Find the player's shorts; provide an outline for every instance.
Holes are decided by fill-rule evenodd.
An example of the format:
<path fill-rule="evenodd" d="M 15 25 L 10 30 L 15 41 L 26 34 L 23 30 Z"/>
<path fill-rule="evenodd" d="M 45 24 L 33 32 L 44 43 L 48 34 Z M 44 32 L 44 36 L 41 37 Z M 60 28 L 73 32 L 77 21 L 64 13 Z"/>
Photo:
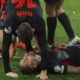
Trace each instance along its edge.
<path fill-rule="evenodd" d="M 64 0 L 45 0 L 46 3 L 49 4 L 61 3 L 63 3 Z"/>

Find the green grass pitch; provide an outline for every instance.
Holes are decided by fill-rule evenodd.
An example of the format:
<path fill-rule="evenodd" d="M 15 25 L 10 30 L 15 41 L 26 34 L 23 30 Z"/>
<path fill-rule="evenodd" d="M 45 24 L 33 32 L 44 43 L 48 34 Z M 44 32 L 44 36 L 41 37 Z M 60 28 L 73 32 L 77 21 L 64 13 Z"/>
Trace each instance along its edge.
<path fill-rule="evenodd" d="M 74 30 L 76 35 L 80 36 L 80 0 L 65 0 L 64 3 L 64 9 L 65 11 L 68 15 L 70 19 Z M 19 69 L 19 65 L 17 64 L 19 64 L 19 60 L 15 59 L 13 59 L 11 60 L 11 64 L 12 70 L 18 72 L 19 76 L 19 78 L 15 79 L 6 77 L 4 71 L 3 70 L 3 66 L 2 59 L 0 59 L 0 80 L 35 80 L 35 75 L 22 75 Z M 67 43 L 68 42 L 68 38 L 63 28 L 60 23 L 58 23 L 56 31 L 55 40 L 57 42 L 63 42 Z M 61 75 L 50 75 L 49 73 L 49 80 L 80 80 L 80 75 L 75 74 Z M 21 55 L 19 56 L 23 55 L 23 52 L 25 51 L 18 49 L 17 50 L 17 54 L 18 52 L 17 56 L 18 56 Z M 45 8 L 45 6 L 43 0 L 41 0 L 41 5 L 43 8 L 44 10 Z M 44 19 L 46 18 L 45 13 L 44 11 L 43 15 Z"/>

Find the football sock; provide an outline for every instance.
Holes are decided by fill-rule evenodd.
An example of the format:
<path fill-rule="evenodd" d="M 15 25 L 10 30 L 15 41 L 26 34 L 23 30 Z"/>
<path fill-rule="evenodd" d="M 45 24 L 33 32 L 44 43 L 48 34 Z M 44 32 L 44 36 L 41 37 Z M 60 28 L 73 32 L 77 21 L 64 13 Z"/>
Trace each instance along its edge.
<path fill-rule="evenodd" d="M 47 21 L 48 33 L 48 43 L 49 45 L 54 44 L 54 37 L 56 26 L 57 22 L 57 18 L 55 17 L 47 17 Z"/>
<path fill-rule="evenodd" d="M 59 15 L 58 18 L 60 22 L 64 28 L 70 40 L 75 37 L 71 24 L 69 19 L 67 15 L 65 14 L 67 13 L 63 13 Z"/>

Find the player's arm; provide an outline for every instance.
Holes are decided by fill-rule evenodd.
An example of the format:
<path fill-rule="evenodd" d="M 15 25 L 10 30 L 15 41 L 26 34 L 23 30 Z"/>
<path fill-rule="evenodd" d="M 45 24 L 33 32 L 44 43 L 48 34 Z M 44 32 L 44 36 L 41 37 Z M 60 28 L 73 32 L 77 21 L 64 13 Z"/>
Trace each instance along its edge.
<path fill-rule="evenodd" d="M 14 72 L 11 71 L 10 62 L 9 58 L 10 60 L 9 55 L 9 51 L 10 45 L 12 41 L 12 34 L 6 33 L 9 31 L 6 29 L 4 29 L 3 33 L 3 37 L 2 50 L 2 56 L 4 68 L 4 70 L 6 74 L 6 76 L 14 78 L 18 77 L 18 74 Z"/>
<path fill-rule="evenodd" d="M 6 4 L 5 0 L 0 0 L 0 12 L 5 10 L 5 2 Z"/>
<path fill-rule="evenodd" d="M 71 65 L 67 65 L 67 72 L 70 73 L 80 73 L 80 67 L 72 66 Z"/>
<path fill-rule="evenodd" d="M 38 28 L 40 28 L 37 34 L 39 46 L 41 50 L 41 59 L 42 57 L 41 66 L 41 71 L 40 75 L 36 76 L 39 77 L 41 79 L 48 79 L 47 73 L 48 63 L 48 50 L 46 38 L 46 34 L 44 33 L 46 33 L 45 28 L 45 23 L 43 19 L 41 19 L 42 21 L 43 22 L 39 25 L 42 26 Z"/>
<path fill-rule="evenodd" d="M 9 48 L 11 43 L 12 37 L 12 35 L 11 34 L 7 34 L 4 30 L 3 32 L 3 37 L 2 50 L 2 55 L 3 59 L 4 69 L 5 73 L 7 73 L 11 71 L 10 67 L 9 58 Z M 7 31 L 6 27 L 5 30 Z"/>
<path fill-rule="evenodd" d="M 0 20 L 5 21 L 7 17 L 6 14 L 5 6 L 6 2 L 5 0 L 0 0 Z"/>

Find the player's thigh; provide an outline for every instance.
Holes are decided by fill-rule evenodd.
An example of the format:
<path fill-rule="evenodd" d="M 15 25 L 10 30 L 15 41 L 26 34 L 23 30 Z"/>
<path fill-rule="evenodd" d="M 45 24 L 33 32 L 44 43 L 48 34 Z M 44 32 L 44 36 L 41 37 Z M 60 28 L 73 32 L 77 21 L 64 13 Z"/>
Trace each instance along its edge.
<path fill-rule="evenodd" d="M 58 16 L 62 13 L 64 12 L 63 7 L 64 0 L 57 0 L 56 9 L 55 8 L 56 12 L 57 17 Z"/>
<path fill-rule="evenodd" d="M 63 6 L 64 0 L 57 0 L 56 5 L 56 9 L 59 9 Z"/>
<path fill-rule="evenodd" d="M 47 0 L 45 1 L 46 5 L 46 12 L 48 16 L 55 16 L 56 15 L 56 11 L 55 11 L 57 3 L 56 0 L 51 0 L 49 1 Z"/>

